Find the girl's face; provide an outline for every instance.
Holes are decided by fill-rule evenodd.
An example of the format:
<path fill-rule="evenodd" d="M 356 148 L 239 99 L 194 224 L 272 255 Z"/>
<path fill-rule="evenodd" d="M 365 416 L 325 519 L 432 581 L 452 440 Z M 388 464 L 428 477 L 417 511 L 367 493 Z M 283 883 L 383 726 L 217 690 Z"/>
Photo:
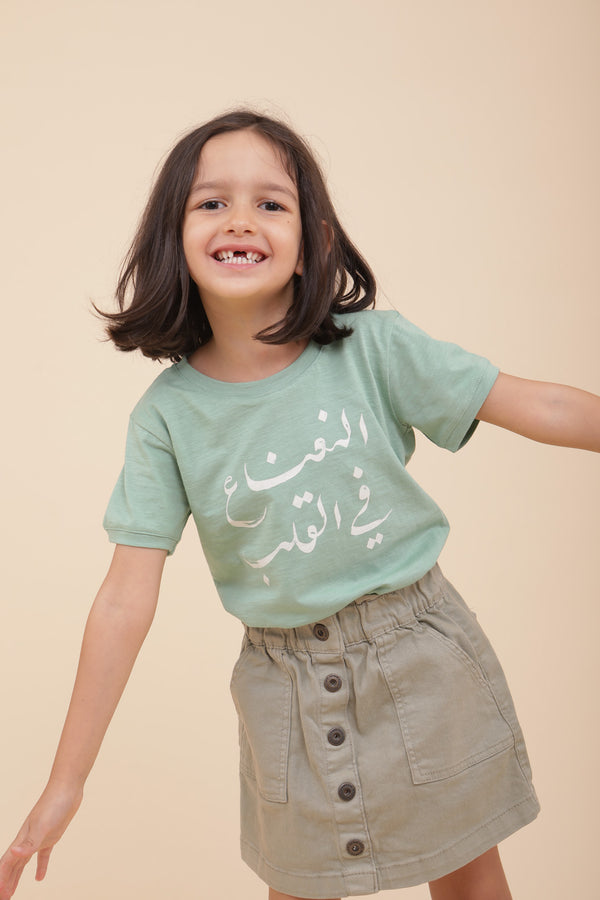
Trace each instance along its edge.
<path fill-rule="evenodd" d="M 277 151 L 264 137 L 250 129 L 216 135 L 206 143 L 201 153 L 193 185 L 186 205 L 182 233 L 184 253 L 191 276 L 198 287 L 207 316 L 252 312 L 268 312 L 278 318 L 285 314 L 293 299 L 293 276 L 302 272 L 302 229 L 297 188 L 283 167 Z"/>

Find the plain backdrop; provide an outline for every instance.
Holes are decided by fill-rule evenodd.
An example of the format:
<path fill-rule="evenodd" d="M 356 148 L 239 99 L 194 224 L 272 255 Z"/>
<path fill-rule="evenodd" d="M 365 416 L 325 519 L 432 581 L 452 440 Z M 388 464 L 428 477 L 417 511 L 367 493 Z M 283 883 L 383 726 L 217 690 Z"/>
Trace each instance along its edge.
<path fill-rule="evenodd" d="M 211 3 L 187 0 L 2 0 L 2 127 L 2 584 L 0 640 L 0 846 L 6 848 L 45 783 L 67 705 L 87 612 L 112 554 L 100 521 L 121 465 L 128 413 L 161 365 L 114 351 L 91 313 L 91 300 L 110 309 L 117 272 L 161 159 L 180 134 L 224 109 L 243 104 L 286 118 L 308 138 L 323 164 L 340 217 L 378 275 L 381 306 L 392 305 L 430 333 L 487 356 L 510 374 L 577 385 L 600 394 L 599 334 L 600 160 L 600 4 L 595 0 L 369 0 L 320 0 Z M 543 810 L 538 820 L 505 842 L 502 853 L 515 898 L 592 897 L 597 889 L 598 795 L 598 560 L 600 481 L 599 456 L 543 446 L 482 424 L 470 445 L 454 457 L 420 439 L 412 470 L 445 510 L 454 528 L 440 561 L 488 632 L 503 662 L 526 736 Z M 166 569 L 159 612 L 87 786 L 85 804 L 54 852 L 46 882 L 36 885 L 29 867 L 18 895 L 22 900 L 264 898 L 266 889 L 238 858 L 237 729 L 227 681 L 243 634 L 239 623 L 222 611 L 191 525 Z M 416 900 L 429 894 L 422 886 L 385 895 Z"/>

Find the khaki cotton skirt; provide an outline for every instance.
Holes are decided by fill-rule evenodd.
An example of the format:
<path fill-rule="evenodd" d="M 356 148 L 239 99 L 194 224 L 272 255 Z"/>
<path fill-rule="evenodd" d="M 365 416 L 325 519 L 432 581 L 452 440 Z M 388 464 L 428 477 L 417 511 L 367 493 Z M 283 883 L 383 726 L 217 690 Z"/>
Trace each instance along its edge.
<path fill-rule="evenodd" d="M 241 835 L 242 858 L 262 879 L 277 890 L 304 898 L 326 898 L 362 894 L 428 882 L 461 867 L 534 818 L 539 810 L 523 737 L 501 667 L 474 615 L 436 566 L 414 585 L 383 595 L 367 595 L 318 623 L 291 629 L 246 627 L 241 654 L 233 670 L 231 688 L 240 723 Z"/>

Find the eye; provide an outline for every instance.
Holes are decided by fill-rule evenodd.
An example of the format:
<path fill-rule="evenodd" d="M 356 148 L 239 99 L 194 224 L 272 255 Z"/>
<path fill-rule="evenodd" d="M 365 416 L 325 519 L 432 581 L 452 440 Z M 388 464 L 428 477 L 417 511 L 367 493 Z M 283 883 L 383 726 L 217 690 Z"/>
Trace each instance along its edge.
<path fill-rule="evenodd" d="M 225 207 L 223 201 L 217 200 L 207 200 L 200 204 L 197 208 L 207 210 L 214 210 L 219 209 Z"/>
<path fill-rule="evenodd" d="M 267 211 L 272 212 L 280 211 L 284 209 L 282 206 L 274 201 L 265 201 L 259 206 Z"/>

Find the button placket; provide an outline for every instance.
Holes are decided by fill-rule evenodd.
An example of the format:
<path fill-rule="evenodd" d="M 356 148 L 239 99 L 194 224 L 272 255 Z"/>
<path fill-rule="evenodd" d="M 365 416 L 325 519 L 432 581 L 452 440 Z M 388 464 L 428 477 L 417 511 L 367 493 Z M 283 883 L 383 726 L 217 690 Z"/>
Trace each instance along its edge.
<path fill-rule="evenodd" d="M 337 660 L 324 658 L 320 663 L 324 672 L 319 680 L 322 686 L 320 726 L 324 732 L 324 746 L 327 759 L 325 771 L 336 823 L 340 852 L 350 866 L 353 857 L 361 857 L 363 867 L 370 854 L 366 850 L 368 843 L 357 768 L 347 710 L 349 699 L 349 684 L 347 670 Z"/>

